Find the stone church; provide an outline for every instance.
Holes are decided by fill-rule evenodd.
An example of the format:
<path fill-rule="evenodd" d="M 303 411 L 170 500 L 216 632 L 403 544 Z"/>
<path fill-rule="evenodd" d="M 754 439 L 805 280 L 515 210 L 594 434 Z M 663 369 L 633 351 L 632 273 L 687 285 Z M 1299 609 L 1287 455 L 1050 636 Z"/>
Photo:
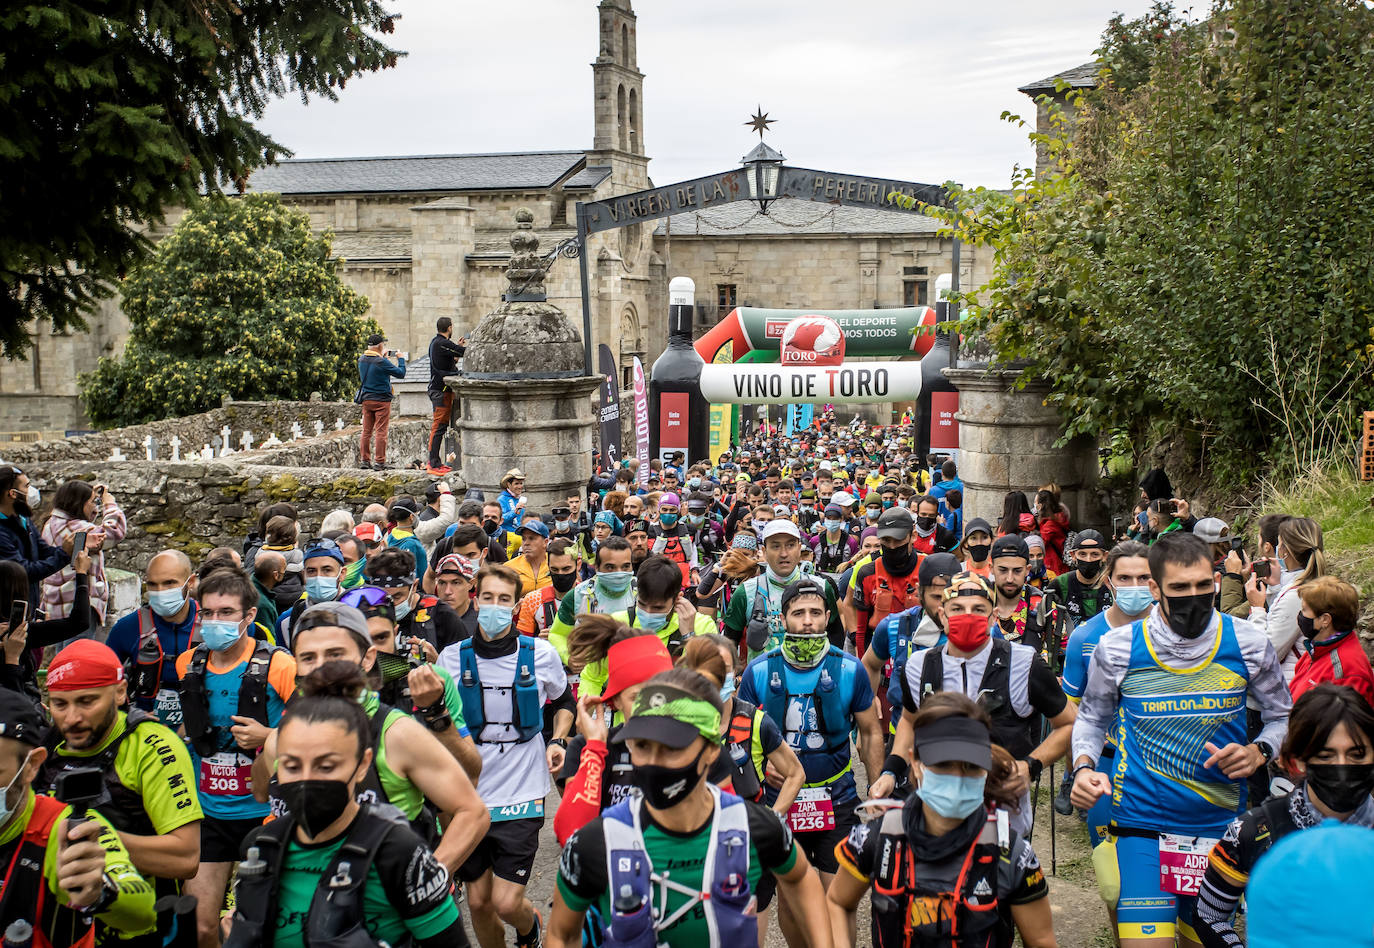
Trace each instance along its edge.
<path fill-rule="evenodd" d="M 451 316 L 461 334 L 499 304 L 516 208 L 532 210 L 543 253 L 575 235 L 575 205 L 650 187 L 648 148 L 643 136 L 644 80 L 636 55 L 637 19 L 630 0 L 598 0 L 597 53 L 593 63 L 594 123 L 591 146 L 534 152 L 333 159 L 292 159 L 255 172 L 250 190 L 276 193 L 309 215 L 317 230 L 332 230 L 343 279 L 371 301 L 371 310 L 395 347 L 422 356 L 438 316 Z M 951 243 L 935 237 L 936 221 L 922 216 L 781 199 L 761 213 L 751 201 L 724 205 L 594 235 L 589 240 L 593 348 L 606 343 L 619 361 L 623 386 L 636 355 L 649 367 L 666 342 L 667 284 L 672 276 L 689 275 L 697 283 L 697 331 L 708 327 L 736 306 L 826 309 L 890 308 L 934 303 L 937 278 L 951 272 Z M 129 330 L 115 298 L 90 318 L 89 333 L 62 335 L 40 326 L 29 363 L 0 362 L 0 440 L 31 440 L 89 428 L 78 399 L 77 374 L 93 368 L 98 356 L 118 354 Z M 558 257 L 546 277 L 548 295 L 580 329 L 581 303 L 577 260 Z M 978 285 L 990 275 L 991 253 L 965 245 L 961 255 L 961 286 Z M 737 144 L 742 154 L 750 145 L 743 135 Z M 866 168 L 829 169 L 862 174 Z"/>

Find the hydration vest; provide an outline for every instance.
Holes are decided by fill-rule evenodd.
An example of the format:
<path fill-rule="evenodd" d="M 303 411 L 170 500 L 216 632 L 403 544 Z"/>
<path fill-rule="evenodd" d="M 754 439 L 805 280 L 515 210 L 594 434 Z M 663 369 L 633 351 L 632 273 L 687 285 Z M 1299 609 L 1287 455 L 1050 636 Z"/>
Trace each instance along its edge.
<path fill-rule="evenodd" d="M 874 583 L 873 592 L 869 600 L 868 623 L 870 628 L 875 628 L 881 620 L 894 613 L 905 611 L 920 604 L 919 577 L 919 554 L 912 553 L 918 561 L 907 576 L 894 576 L 888 572 L 880 557 L 874 558 Z"/>
<path fill-rule="evenodd" d="M 1014 758 L 1023 759 L 1040 743 L 1040 715 L 1034 713 L 1027 718 L 1020 718 L 1015 710 L 1010 689 L 1012 646 L 1006 640 L 994 638 L 990 640 L 991 649 L 975 699 L 986 709 L 991 719 L 993 741 L 1003 746 Z M 920 680 L 920 698 L 944 690 L 943 649 L 936 647 L 924 651 Z"/>
<path fill-rule="evenodd" d="M 137 610 L 138 639 L 135 651 L 125 663 L 129 694 L 133 697 L 148 700 L 154 699 L 162 686 L 162 674 L 166 655 L 156 629 L 154 614 L 149 607 L 145 606 Z M 200 626 L 200 611 L 194 607 L 196 615 L 193 620 L 188 643 L 198 634 Z"/>
<path fill-rule="evenodd" d="M 398 634 L 405 634 L 424 639 L 437 647 L 442 647 L 438 641 L 433 610 L 439 602 L 438 597 L 422 594 L 416 604 L 412 613 L 406 617 L 410 620 L 408 630 L 402 631 L 397 623 Z"/>
<path fill-rule="evenodd" d="M 304 944 L 313 948 L 379 948 L 379 943 L 365 928 L 364 891 L 373 861 L 389 834 L 404 823 L 387 818 L 365 804 L 329 866 L 320 876 L 304 927 Z M 295 820 L 289 817 L 273 820 L 252 832 L 246 845 L 255 846 L 266 865 L 261 873 L 249 874 L 240 871 L 236 881 L 234 922 L 225 948 L 257 948 L 273 944 L 276 925 L 278 881 L 290 841 L 294 836 Z"/>
<path fill-rule="evenodd" d="M 669 535 L 663 535 L 655 539 L 650 550 L 653 554 L 662 555 L 677 564 L 682 573 L 684 588 L 690 582 L 690 558 L 688 552 L 691 543 L 690 538 L 681 536 L 676 533 Z"/>
<path fill-rule="evenodd" d="M 464 720 L 476 743 L 525 743 L 541 733 L 543 728 L 542 696 L 536 675 L 534 649 L 536 640 L 532 637 L 519 635 L 514 682 L 509 686 L 484 686 L 489 688 L 512 691 L 513 722 L 487 722 L 484 704 L 484 687 L 480 678 L 479 663 L 471 638 L 458 643 L 460 676 L 455 681 L 462 701 Z M 484 741 L 481 735 L 487 723 L 512 726 L 518 733 L 517 741 Z"/>
<path fill-rule="evenodd" d="M 213 726 L 210 721 L 209 700 L 206 685 L 207 666 L 210 650 L 202 644 L 196 648 L 181 683 L 181 705 L 186 736 L 200 758 L 208 757 L 227 748 L 232 741 L 228 728 Z M 254 719 L 268 726 L 268 676 L 273 653 L 285 650 L 259 641 L 244 670 L 239 688 L 237 715 Z"/>
<path fill-rule="evenodd" d="M 33 927 L 32 948 L 93 948 L 95 939 L 94 918 L 61 905 L 49 889 L 43 869 L 48 839 L 66 806 L 50 796 L 36 793 L 32 812 L 22 834 L 16 842 L 0 886 L 0 927 L 6 927 L 16 920 L 27 920 Z"/>
<path fill-rule="evenodd" d="M 816 561 L 818 570 L 822 572 L 834 572 L 849 558 L 848 540 L 852 534 L 842 528 L 839 540 L 833 544 L 827 542 L 828 532 L 822 530 L 819 536 Z"/>
<path fill-rule="evenodd" d="M 97 767 L 102 771 L 109 800 L 92 806 L 119 832 L 150 836 L 158 835 L 144 806 L 142 795 L 124 785 L 116 771 L 115 764 L 122 743 L 140 726 L 147 723 L 158 723 L 156 716 L 134 707 L 127 714 L 123 732 L 98 754 L 81 757 L 62 756 L 56 752 L 62 737 L 54 727 L 46 743 L 48 755 L 34 782 L 35 792 L 51 792 L 60 774 L 74 769 Z"/>
<path fill-rule="evenodd" d="M 606 810 L 601 816 L 605 842 L 610 913 L 603 921 L 604 948 L 658 948 L 660 931 L 668 928 L 692 911 L 703 911 L 712 936 L 708 948 L 758 948 L 758 930 L 749 878 L 749 831 L 747 810 L 742 799 L 710 785 L 715 801 L 709 846 L 703 868 L 703 891 L 665 918 L 655 910 L 655 884 L 666 885 L 667 879 L 655 873 L 644 845 L 641 818 L 642 797 L 635 796 Z"/>
<path fill-rule="evenodd" d="M 767 653 L 767 683 L 761 706 L 771 718 L 785 730 L 786 714 L 790 699 L 811 697 L 816 715 L 816 730 L 824 739 L 823 751 L 832 751 L 848 744 L 850 731 L 849 720 L 849 706 L 852 699 L 857 662 L 846 662 L 844 653 L 832 645 L 828 649 L 820 665 L 820 674 L 813 692 L 792 692 L 788 687 L 789 678 L 796 674 L 785 661 L 780 647 Z M 798 731 L 805 732 L 809 730 L 804 719 Z"/>
<path fill-rule="evenodd" d="M 889 645 L 892 667 L 887 694 L 888 700 L 899 717 L 901 709 L 900 690 L 903 686 L 906 667 L 914 649 L 914 636 L 924 616 L 923 608 L 918 606 L 890 617 L 888 627 Z M 947 640 L 943 630 L 932 648 L 940 648 Z"/>
<path fill-rule="evenodd" d="M 369 734 L 373 756 L 372 762 L 356 790 L 355 797 L 360 804 L 368 805 L 374 802 L 391 806 L 406 820 L 419 837 L 432 847 L 438 840 L 437 814 L 433 806 L 426 801 L 422 803 L 419 813 L 412 819 L 395 805 L 387 793 L 380 777 L 379 762 L 382 757 L 382 743 L 393 714 L 405 716 L 405 712 L 379 701 L 378 708 L 369 718 Z"/>
<path fill-rule="evenodd" d="M 872 882 L 874 948 L 1011 948 L 1012 933 L 997 898 L 999 861 L 1009 855 L 1011 837 L 1004 821 L 999 819 L 995 810 L 989 812 L 985 825 L 965 854 L 952 892 L 940 892 L 918 881 L 915 852 L 902 825 L 902 808 L 886 811 L 880 822 L 879 874 Z M 912 902 L 918 898 L 924 903 L 919 913 L 913 912 Z"/>
<path fill-rule="evenodd" d="M 763 798 L 763 756 L 760 735 L 764 714 L 762 709 L 750 705 L 735 697 L 735 711 L 731 718 L 725 739 L 725 749 L 733 766 L 731 792 L 744 799 L 758 801 Z"/>

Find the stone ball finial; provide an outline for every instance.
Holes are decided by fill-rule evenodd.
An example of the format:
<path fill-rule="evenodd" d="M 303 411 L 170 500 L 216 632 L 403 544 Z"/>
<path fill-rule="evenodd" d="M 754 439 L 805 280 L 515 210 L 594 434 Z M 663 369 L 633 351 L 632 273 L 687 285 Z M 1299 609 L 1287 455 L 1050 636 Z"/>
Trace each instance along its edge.
<path fill-rule="evenodd" d="M 540 241 L 533 229 L 534 215 L 528 208 L 520 208 L 515 211 L 516 229 L 510 236 L 511 255 L 506 273 L 509 284 L 506 294 L 507 299 L 519 298 L 530 301 L 546 298 L 543 277 L 543 262 L 538 251 Z"/>
<path fill-rule="evenodd" d="M 515 218 L 518 228 L 523 229 L 532 229 L 534 218 L 533 212 L 527 208 L 522 207 L 515 210 Z"/>

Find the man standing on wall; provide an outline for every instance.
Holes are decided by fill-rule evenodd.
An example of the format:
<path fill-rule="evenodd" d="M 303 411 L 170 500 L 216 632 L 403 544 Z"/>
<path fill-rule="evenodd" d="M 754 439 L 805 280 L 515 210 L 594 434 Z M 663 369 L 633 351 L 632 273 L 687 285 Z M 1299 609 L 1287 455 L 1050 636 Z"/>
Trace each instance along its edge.
<path fill-rule="evenodd" d="M 385 337 L 379 332 L 367 337 L 368 348 L 358 361 L 360 384 L 357 400 L 362 405 L 362 424 L 360 454 L 362 468 L 386 469 L 386 446 L 392 399 L 391 378 L 404 378 L 408 354 L 385 349 Z M 387 354 L 399 356 L 397 363 L 392 363 Z"/>
<path fill-rule="evenodd" d="M 430 377 L 427 392 L 433 408 L 433 417 L 428 450 L 428 474 L 443 475 L 451 472 L 451 468 L 445 463 L 441 451 L 444 432 L 449 425 L 454 403 L 454 393 L 445 386 L 444 379 L 457 373 L 457 361 L 465 354 L 466 336 L 453 341 L 453 323 L 450 317 L 444 316 L 436 320 L 436 334 L 429 346 Z"/>

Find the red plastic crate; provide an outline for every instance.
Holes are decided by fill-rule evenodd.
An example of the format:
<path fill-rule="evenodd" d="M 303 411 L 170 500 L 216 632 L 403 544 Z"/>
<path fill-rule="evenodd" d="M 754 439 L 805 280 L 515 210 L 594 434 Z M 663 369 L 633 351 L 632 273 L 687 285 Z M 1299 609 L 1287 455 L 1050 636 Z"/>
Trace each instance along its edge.
<path fill-rule="evenodd" d="M 1361 478 L 1365 481 L 1374 481 L 1374 411 L 1368 411 L 1363 414 L 1364 426 L 1361 450 Z"/>

